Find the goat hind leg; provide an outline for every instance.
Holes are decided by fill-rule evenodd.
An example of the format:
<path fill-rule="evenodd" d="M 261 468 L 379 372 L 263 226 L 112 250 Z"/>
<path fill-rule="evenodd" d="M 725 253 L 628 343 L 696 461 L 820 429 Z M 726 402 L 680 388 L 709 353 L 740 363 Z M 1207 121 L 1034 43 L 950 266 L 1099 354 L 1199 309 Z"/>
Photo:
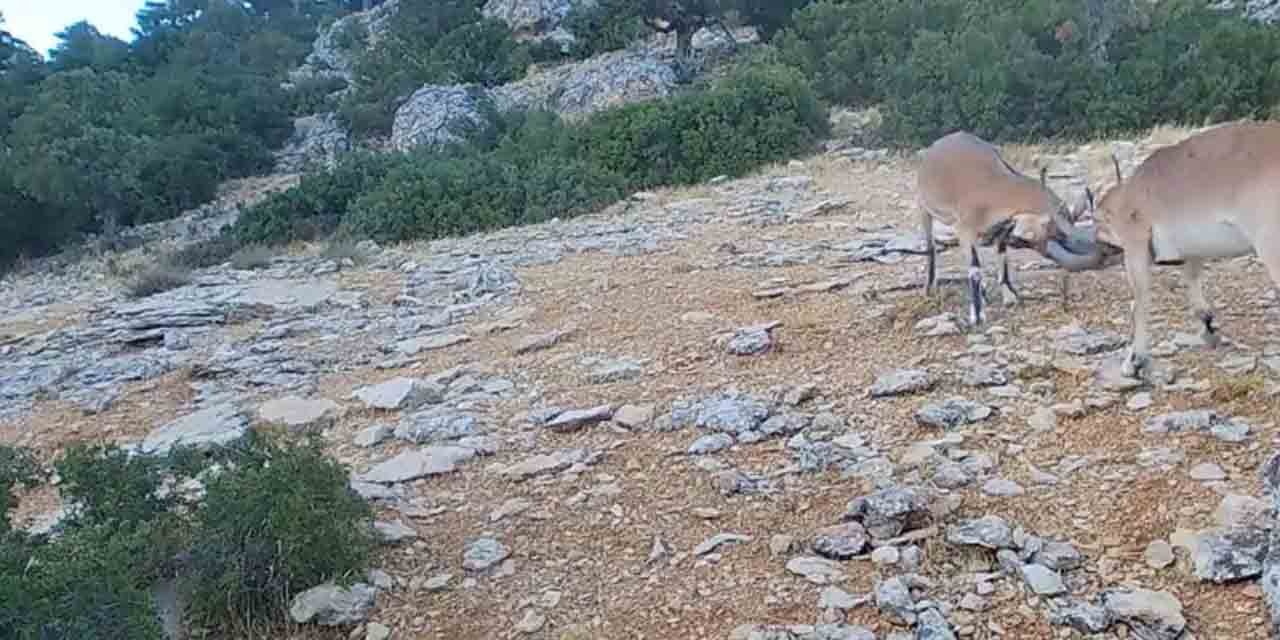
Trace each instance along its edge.
<path fill-rule="evenodd" d="M 1186 283 L 1188 303 L 1196 319 L 1201 325 L 1201 337 L 1205 344 L 1211 348 L 1216 348 L 1221 344 L 1221 337 L 1217 329 L 1214 325 L 1215 315 L 1204 293 L 1204 261 L 1193 259 L 1186 259 L 1183 266 L 1183 272 Z"/>
<path fill-rule="evenodd" d="M 1012 306 L 1020 303 L 1020 296 L 1013 287 L 1010 279 L 1009 272 L 1007 248 L 1007 241 L 1008 235 L 1006 234 L 1000 237 L 997 242 L 997 250 L 999 259 L 1000 281 L 1000 285 L 1002 296 L 1002 302 L 1006 305 Z"/>
<path fill-rule="evenodd" d="M 924 249 L 926 253 L 926 279 L 925 290 L 926 296 L 932 295 L 936 287 L 936 255 L 933 230 L 933 216 L 926 208 L 920 207 L 920 220 L 924 242 Z"/>
<path fill-rule="evenodd" d="M 1144 377 L 1149 372 L 1151 363 L 1150 346 L 1150 320 L 1152 280 L 1151 275 L 1151 256 L 1146 251 L 1125 247 L 1125 265 L 1133 296 L 1131 312 L 1131 344 L 1122 366 L 1122 374 L 1127 377 L 1134 378 Z"/>
<path fill-rule="evenodd" d="M 961 246 L 969 256 L 968 280 L 970 304 L 970 324 L 976 327 L 982 324 L 982 311 L 984 299 L 982 288 L 982 273 L 976 243 L 966 240 L 961 240 Z"/>

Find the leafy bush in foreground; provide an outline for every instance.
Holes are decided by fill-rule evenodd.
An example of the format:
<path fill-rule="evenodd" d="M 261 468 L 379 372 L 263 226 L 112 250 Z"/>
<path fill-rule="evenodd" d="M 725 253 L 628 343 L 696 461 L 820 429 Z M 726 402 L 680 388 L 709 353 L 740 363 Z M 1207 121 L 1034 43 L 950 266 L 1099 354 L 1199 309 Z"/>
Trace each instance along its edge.
<path fill-rule="evenodd" d="M 0 530 L 0 632 L 0 637 L 28 640 L 60 639 L 155 640 L 163 637 L 149 589 L 158 579 L 173 578 L 189 593 L 191 619 L 212 629 L 269 624 L 282 619 L 292 594 L 330 579 L 342 579 L 364 566 L 372 543 L 369 505 L 348 489 L 348 474 L 342 465 L 325 457 L 316 443 L 290 444 L 252 436 L 240 443 L 206 453 L 177 449 L 167 458 L 135 457 L 114 446 L 76 445 L 56 464 L 67 500 L 76 505 L 58 536 L 48 541 L 27 536 L 25 532 Z M 36 472 L 30 453 L 0 447 L 0 489 L 7 490 Z M 205 497 L 200 503 L 187 502 L 175 488 L 197 475 L 205 482 Z M 213 473 L 212 463 L 223 465 L 220 473 Z"/>
<path fill-rule="evenodd" d="M 350 490 L 348 473 L 340 463 L 326 457 L 317 441 L 285 447 L 266 439 L 257 439 L 235 459 L 235 469 L 218 474 L 207 483 L 207 493 L 194 518 L 191 588 L 191 616 L 203 623 L 221 627 L 231 621 L 247 624 L 281 620 L 293 595 L 330 579 L 345 579 L 365 567 L 373 542 L 370 523 L 372 512 L 367 502 Z"/>

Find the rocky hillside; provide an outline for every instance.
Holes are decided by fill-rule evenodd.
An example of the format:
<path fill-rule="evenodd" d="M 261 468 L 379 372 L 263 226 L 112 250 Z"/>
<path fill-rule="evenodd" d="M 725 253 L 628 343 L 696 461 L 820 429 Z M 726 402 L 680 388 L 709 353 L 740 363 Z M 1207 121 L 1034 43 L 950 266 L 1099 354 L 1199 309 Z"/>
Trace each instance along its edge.
<path fill-rule="evenodd" d="M 502 111 L 517 109 L 544 109 L 572 120 L 615 106 L 673 95 L 680 84 L 675 68 L 674 35 L 654 34 L 625 49 L 602 54 L 577 62 L 565 62 L 534 71 L 519 81 L 490 88 L 475 84 L 425 85 L 413 92 L 396 111 L 390 139 L 370 143 L 402 151 L 462 141 L 455 127 L 484 124 L 483 101 Z M 292 84 L 326 77 L 354 83 L 353 70 L 359 50 L 341 46 L 342 34 L 355 30 L 369 34 L 362 46 L 374 48 L 396 19 L 400 0 L 391 0 L 368 11 L 353 14 L 336 21 L 320 33 L 304 65 L 290 75 Z M 522 42 L 547 41 L 566 49 L 575 38 L 562 24 L 573 8 L 593 4 L 574 0 L 489 0 L 482 9 L 483 16 L 504 21 Z M 277 172 L 298 172 L 311 163 L 331 164 L 337 155 L 355 146 L 336 113 L 325 112 L 296 119 L 293 136 L 278 153 Z M 727 31 L 704 27 L 695 35 L 693 44 L 697 69 L 705 73 L 730 56 L 737 45 L 755 43 L 759 36 L 752 27 Z M 349 86 L 333 94 L 337 98 L 355 89 Z"/>
<path fill-rule="evenodd" d="M 1051 638 L 1236 639 L 1273 637 L 1268 602 L 1280 606 L 1273 504 L 1280 395 L 1280 301 L 1256 259 L 1214 264 L 1209 288 L 1229 344 L 1214 352 L 1199 345 L 1173 270 L 1157 274 L 1155 341 L 1160 373 L 1150 386 L 1104 384 L 1126 344 L 1129 295 L 1120 269 L 1065 277 L 1033 254 L 1011 254 L 1024 305 L 994 308 L 980 331 L 964 327 L 962 287 L 945 285 L 936 299 L 922 297 L 924 261 L 913 202 L 914 157 L 838 146 L 828 154 L 685 190 L 637 194 L 597 215 L 443 241 L 324 254 L 319 246 L 296 244 L 261 269 L 205 268 L 187 285 L 136 303 L 123 297 L 110 265 L 144 258 L 146 248 L 7 279 L 0 288 L 0 440 L 53 455 L 70 442 L 108 440 L 160 451 L 176 443 L 229 442 L 268 424 L 321 433 L 331 454 L 352 466 L 351 486 L 376 506 L 383 547 L 364 584 L 307 592 L 293 607 L 298 637 L 411 638 L 705 638 L 766 639 Z M 1028 172 L 1044 161 L 1057 189 L 1106 184 L 1109 152 L 1119 151 L 1127 171 L 1156 147 L 1188 132 L 1162 129 L 1137 142 L 1089 145 L 1065 154 L 1037 148 L 1009 148 L 1010 160 Z M 24 497 L 18 522 L 38 529 L 57 526 L 59 497 L 48 488 Z M 943 253 L 944 279 L 963 272 L 962 259 Z"/>

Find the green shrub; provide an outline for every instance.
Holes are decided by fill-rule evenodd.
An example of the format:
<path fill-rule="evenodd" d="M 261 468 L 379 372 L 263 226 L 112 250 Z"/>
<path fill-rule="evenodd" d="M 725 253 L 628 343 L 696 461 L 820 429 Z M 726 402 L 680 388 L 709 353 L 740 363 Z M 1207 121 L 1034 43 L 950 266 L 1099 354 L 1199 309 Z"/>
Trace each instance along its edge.
<path fill-rule="evenodd" d="M 34 539 L 18 531 L 0 531 L 0 630 L 0 637 L 22 640 L 64 639 L 149 640 L 163 638 L 149 589 L 159 579 L 173 579 L 191 595 L 193 621 L 214 629 L 268 625 L 281 619 L 292 593 L 331 579 L 344 579 L 363 566 L 372 544 L 369 505 L 348 489 L 348 473 L 342 465 L 324 457 L 317 443 L 294 444 L 252 435 L 239 442 L 203 452 L 181 447 L 164 458 L 134 456 L 115 446 L 76 445 L 55 465 L 63 481 L 60 491 L 75 506 L 57 538 Z M 0 486 L 30 482 L 36 470 L 33 458 L 25 451 L 0 447 Z M 208 484 L 204 501 L 194 506 L 181 503 L 173 488 L 198 475 Z M 224 465 L 220 473 L 207 473 L 213 464 Z"/>
<path fill-rule="evenodd" d="M 335 76 L 316 76 L 300 80 L 290 91 L 288 95 L 288 111 L 291 116 L 298 117 L 321 113 L 332 112 L 339 108 L 341 101 L 332 95 L 347 88 L 348 84 L 343 78 Z"/>
<path fill-rule="evenodd" d="M 1109 19 L 1116 26 L 1103 43 L 1084 4 L 1077 0 L 991 1 L 820 0 L 795 13 L 793 24 L 776 38 L 784 60 L 802 69 L 822 97 L 851 106 L 884 105 L 883 138 L 897 145 L 923 145 L 952 130 L 965 129 L 995 141 L 1085 137 L 1128 133 L 1164 122 L 1215 121 L 1245 117 L 1266 117 L 1280 100 L 1280 31 L 1250 22 L 1233 13 L 1214 10 L 1195 0 L 1171 0 L 1145 9 L 1144 19 Z"/>
<path fill-rule="evenodd" d="M 238 246 L 231 238 L 224 234 L 220 234 L 209 238 L 186 245 L 167 254 L 161 259 L 161 263 L 188 270 L 193 270 L 207 268 L 219 265 L 227 261 L 236 251 Z"/>
<path fill-rule="evenodd" d="M 332 579 L 345 580 L 364 568 L 372 546 L 371 507 L 349 488 L 349 475 L 343 465 L 326 457 L 317 442 L 285 445 L 257 436 L 236 460 L 234 470 L 218 474 L 207 483 L 205 498 L 194 518 L 191 588 L 191 614 L 196 621 L 215 627 L 281 620 L 294 594 Z"/>
<path fill-rule="evenodd" d="M 379 184 L 393 166 L 401 161 L 399 155 L 357 152 L 344 155 L 334 169 L 315 171 L 304 175 L 295 187 L 270 195 L 262 202 L 242 212 L 228 236 L 239 244 L 280 244 L 298 240 L 308 240 L 335 230 L 353 201 Z"/>
<path fill-rule="evenodd" d="M 9 532 L 11 525 L 8 518 L 8 512 L 17 507 L 17 499 L 12 492 L 19 487 L 31 488 L 37 485 L 41 479 L 42 473 L 34 455 L 29 449 L 0 445 L 0 538 Z"/>
<path fill-rule="evenodd" d="M 631 188 L 648 188 L 661 185 L 690 184 L 721 175 L 738 176 L 765 163 L 808 151 L 828 132 L 827 112 L 796 70 L 778 65 L 741 67 L 705 91 L 668 100 L 639 103 L 599 113 L 584 126 L 582 152 L 596 164 L 625 177 Z"/>
<path fill-rule="evenodd" d="M 55 466 L 62 481 L 60 492 L 65 499 L 79 506 L 76 516 L 79 521 L 92 524 L 117 524 L 130 525 L 152 521 L 172 507 L 172 501 L 155 495 L 161 484 L 163 468 L 158 458 L 131 455 L 128 451 L 113 445 L 89 445 L 79 444 L 71 446 Z"/>
<path fill-rule="evenodd" d="M 25 547 L 20 553 L 25 559 L 24 570 L 13 571 L 11 564 L 0 577 L 0 597 L 7 605 L 0 608 L 0 630 L 7 639 L 34 640 L 53 638 L 72 640 L 158 640 L 164 637 L 146 583 L 132 568 L 138 564 L 139 554 L 150 555 L 153 551 L 129 530 L 121 531 L 109 525 L 93 525 L 70 531 L 52 543 Z"/>
<path fill-rule="evenodd" d="M 606 52 L 621 49 L 653 32 L 642 21 L 641 3 L 633 0 L 600 0 L 595 3 L 582 3 L 574 6 L 564 20 L 563 26 L 574 35 L 574 42 L 570 48 L 570 56 L 579 59 L 583 59 Z"/>

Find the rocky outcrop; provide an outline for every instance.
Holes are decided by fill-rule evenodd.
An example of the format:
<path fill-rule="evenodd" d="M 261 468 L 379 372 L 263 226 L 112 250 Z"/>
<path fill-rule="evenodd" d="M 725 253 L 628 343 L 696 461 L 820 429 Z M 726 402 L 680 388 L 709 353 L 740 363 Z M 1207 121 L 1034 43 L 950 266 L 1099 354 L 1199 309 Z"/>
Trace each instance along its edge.
<path fill-rule="evenodd" d="M 1227 11 L 1240 11 L 1249 19 L 1268 24 L 1272 24 L 1280 20 L 1280 0 L 1223 0 L 1210 5 L 1216 9 Z"/>
<path fill-rule="evenodd" d="M 307 116 L 295 119 L 293 134 L 282 149 L 276 153 L 276 171 L 280 173 L 295 173 L 303 171 L 313 164 L 331 167 L 335 164 L 337 155 L 352 148 L 349 134 L 334 112 Z"/>
<path fill-rule="evenodd" d="M 351 81 L 354 62 L 354 52 L 349 39 L 353 34 L 358 34 L 366 40 L 362 46 L 367 46 L 377 41 L 388 29 L 391 20 L 398 10 L 400 0 L 388 0 L 366 12 L 357 12 L 337 20 L 328 27 L 320 30 L 309 54 L 300 68 L 291 73 L 290 79 L 295 82 L 309 78 L 326 77 L 336 77 Z"/>
<path fill-rule="evenodd" d="M 477 85 L 427 85 L 418 90 L 397 110 L 394 121 L 391 141 L 394 148 L 400 150 L 421 146 L 437 147 L 462 140 L 462 131 L 468 127 L 483 126 L 486 122 L 483 106 L 488 97 L 482 88 Z"/>
<path fill-rule="evenodd" d="M 555 31 L 574 8 L 594 6 L 596 0 L 489 0 L 481 10 L 484 16 L 504 21 L 518 34 L 545 34 Z"/>
<path fill-rule="evenodd" d="M 677 85 L 677 77 L 672 65 L 650 50 L 623 50 L 602 55 L 579 63 L 560 66 L 534 76 L 492 90 L 495 105 L 503 111 L 518 108 L 551 110 L 567 117 L 582 116 L 604 109 L 629 103 L 669 96 Z"/>

